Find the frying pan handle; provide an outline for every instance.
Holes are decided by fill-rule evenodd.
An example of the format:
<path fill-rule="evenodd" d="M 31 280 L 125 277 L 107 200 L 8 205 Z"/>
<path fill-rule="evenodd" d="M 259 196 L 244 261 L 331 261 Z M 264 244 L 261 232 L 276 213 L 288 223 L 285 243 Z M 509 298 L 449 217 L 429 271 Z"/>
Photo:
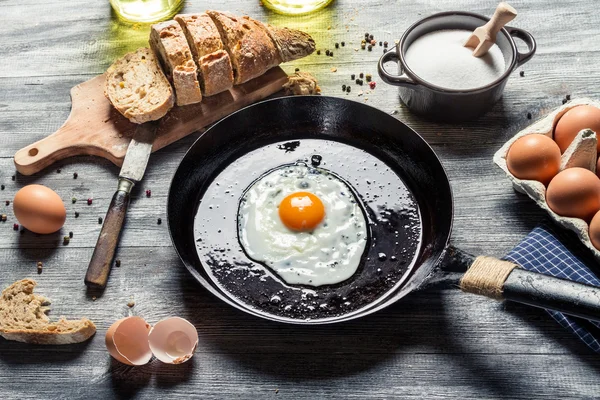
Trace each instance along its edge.
<path fill-rule="evenodd" d="M 482 295 L 500 300 L 508 300 L 546 309 L 555 310 L 566 314 L 600 322 L 600 287 L 593 286 L 562 279 L 525 270 L 510 262 L 488 257 L 477 257 L 460 282 L 460 289 L 466 292 Z"/>

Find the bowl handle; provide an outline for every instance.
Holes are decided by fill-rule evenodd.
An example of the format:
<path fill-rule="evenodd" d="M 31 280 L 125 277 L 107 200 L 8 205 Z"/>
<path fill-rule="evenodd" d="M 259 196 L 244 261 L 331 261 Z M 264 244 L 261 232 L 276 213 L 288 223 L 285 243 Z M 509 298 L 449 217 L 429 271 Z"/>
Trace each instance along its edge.
<path fill-rule="evenodd" d="M 515 37 L 520 39 L 526 43 L 528 50 L 526 53 L 520 53 L 517 49 L 517 67 L 521 66 L 529 60 L 535 54 L 537 46 L 534 37 L 528 32 L 524 30 L 518 28 L 505 26 L 505 28 L 511 36 L 511 37 Z"/>
<path fill-rule="evenodd" d="M 407 86 L 409 87 L 418 85 L 417 83 L 404 73 L 404 68 L 398 57 L 398 46 L 396 46 L 396 50 L 386 52 L 380 59 L 378 65 L 378 72 L 382 80 L 387 83 L 392 85 L 401 86 Z M 397 75 L 388 73 L 385 69 L 384 64 L 389 61 L 400 62 L 400 67 L 402 72 L 401 75 Z"/>

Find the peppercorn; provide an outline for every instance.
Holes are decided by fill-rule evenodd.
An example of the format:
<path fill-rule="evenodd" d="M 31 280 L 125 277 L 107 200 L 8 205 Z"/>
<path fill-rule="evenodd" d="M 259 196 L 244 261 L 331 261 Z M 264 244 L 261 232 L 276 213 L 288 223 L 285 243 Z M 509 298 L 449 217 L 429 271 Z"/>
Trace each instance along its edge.
<path fill-rule="evenodd" d="M 364 49 L 366 48 L 366 44 L 364 43 L 361 44 L 361 49 L 365 50 Z"/>
<path fill-rule="evenodd" d="M 569 94 L 567 94 L 565 98 L 566 98 L 567 101 L 570 101 L 571 99 L 571 95 Z"/>
<path fill-rule="evenodd" d="M 349 93 L 351 92 L 351 86 L 348 85 L 346 88 L 346 92 Z"/>
<path fill-rule="evenodd" d="M 345 91 L 346 90 L 346 86 L 344 83 L 342 86 L 342 90 Z"/>
<path fill-rule="evenodd" d="M 345 43 L 343 40 L 341 43 L 342 48 L 343 47 L 345 47 Z"/>
<path fill-rule="evenodd" d="M 379 43 L 379 46 L 382 46 L 383 44 L 381 40 Z"/>
<path fill-rule="evenodd" d="M 130 309 L 131 308 L 135 306 L 135 302 L 133 301 L 131 301 L 127 303 L 127 305 Z"/>
<path fill-rule="evenodd" d="M 11 181 L 15 181 L 16 177 L 15 175 L 12 175 L 11 179 L 13 180 Z"/>
<path fill-rule="evenodd" d="M 75 218 L 78 218 L 80 214 L 78 213 L 80 212 L 75 212 L 74 216 L 75 214 Z"/>
<path fill-rule="evenodd" d="M 93 200 L 91 199 L 93 198 L 88 198 L 87 200 L 87 204 L 90 205 L 92 205 Z"/>
<path fill-rule="evenodd" d="M 355 80 L 355 74 L 351 74 L 351 79 L 354 80 Z"/>
<path fill-rule="evenodd" d="M 19 224 L 15 223 L 14 225 L 13 223 L 13 230 L 18 231 L 19 227 Z"/>
<path fill-rule="evenodd" d="M 334 54 L 333 51 L 330 51 L 329 56 L 333 57 Z"/>
<path fill-rule="evenodd" d="M 532 115 L 529 111 L 527 114 L 527 119 L 532 119 Z"/>
<path fill-rule="evenodd" d="M 162 219 L 160 218 L 157 219 L 157 223 L 158 225 L 162 224 Z"/>
<path fill-rule="evenodd" d="M 69 233 L 69 238 L 73 238 L 73 233 L 71 230 Z"/>
<path fill-rule="evenodd" d="M 364 76 L 365 75 L 361 72 L 359 75 L 359 78 L 363 78 Z"/>
<path fill-rule="evenodd" d="M 61 169 L 57 169 L 57 173 L 61 173 Z"/>
<path fill-rule="evenodd" d="M 525 76 L 525 72 L 524 71 L 520 71 L 520 76 L 523 77 Z"/>
<path fill-rule="evenodd" d="M 359 84 L 360 80 L 360 79 L 357 78 L 355 81 L 356 84 Z"/>
<path fill-rule="evenodd" d="M 336 49 L 339 48 L 339 43 L 335 43 L 335 47 Z"/>
<path fill-rule="evenodd" d="M 5 222 L 7 220 L 7 216 L 6 214 L 2 214 L 1 217 L 2 222 Z"/>
<path fill-rule="evenodd" d="M 115 261 L 115 265 L 116 267 L 120 267 L 121 265 L 121 261 L 120 259 L 116 259 Z"/>
<path fill-rule="evenodd" d="M 371 40 L 370 43 L 372 46 L 375 46 L 377 42 L 375 40 Z"/>
<path fill-rule="evenodd" d="M 74 196 L 72 199 L 71 198 L 73 204 L 75 204 L 77 200 Z"/>
<path fill-rule="evenodd" d="M 366 45 L 366 40 L 362 40 L 361 43 L 361 45 L 364 44 Z"/>
<path fill-rule="evenodd" d="M 371 45 L 370 45 L 367 47 L 368 51 L 372 51 L 373 46 Z"/>
<path fill-rule="evenodd" d="M 386 41 L 384 41 L 384 45 L 383 43 L 384 47 L 388 47 L 388 42 Z"/>
<path fill-rule="evenodd" d="M 103 218 L 102 217 L 98 217 L 98 224 L 102 224 L 103 222 Z"/>
<path fill-rule="evenodd" d="M 385 48 L 383 50 L 383 54 L 385 54 L 388 50 L 389 49 Z"/>
<path fill-rule="evenodd" d="M 562 102 L 563 105 L 566 104 L 567 100 L 565 99 L 563 99 Z"/>
<path fill-rule="evenodd" d="M 5 185 L 3 184 L 1 185 L 0 186 L 0 190 L 4 190 L 5 189 Z"/>
<path fill-rule="evenodd" d="M 152 190 L 148 189 L 145 191 L 146 197 L 151 197 L 151 191 Z"/>
<path fill-rule="evenodd" d="M 78 173 L 76 172 L 74 173 L 73 174 L 73 178 L 76 179 L 77 179 L 78 175 Z"/>
<path fill-rule="evenodd" d="M 6 200 L 5 205 L 8 206 L 10 205 L 10 201 L 8 200 Z"/>
<path fill-rule="evenodd" d="M 321 50 L 317 50 L 317 55 L 320 55 L 321 54 Z"/>
<path fill-rule="evenodd" d="M 326 56 L 329 56 L 330 54 L 330 50 L 326 50 Z"/>
<path fill-rule="evenodd" d="M 365 35 L 365 38 L 367 38 L 369 37 L 369 33 L 367 33 L 369 32 L 365 33 L 364 37 Z"/>
<path fill-rule="evenodd" d="M 301 70 L 299 68 L 295 68 L 295 72 L 299 72 Z"/>
<path fill-rule="evenodd" d="M 376 82 L 372 81 L 368 83 L 370 84 L 369 85 L 371 89 L 374 89 L 376 86 Z"/>
<path fill-rule="evenodd" d="M 366 74 L 366 81 L 369 82 L 372 80 L 372 75 L 370 74 Z"/>
<path fill-rule="evenodd" d="M 64 236 L 63 241 L 63 245 L 68 245 L 70 241 L 70 240 L 69 236 Z"/>
<path fill-rule="evenodd" d="M 374 38 L 375 37 L 371 34 L 370 36 L 369 34 L 369 40 L 373 40 Z"/>
<path fill-rule="evenodd" d="M 41 274 L 43 269 L 43 265 L 42 267 L 41 262 L 39 262 L 37 266 L 37 270 L 38 274 Z"/>

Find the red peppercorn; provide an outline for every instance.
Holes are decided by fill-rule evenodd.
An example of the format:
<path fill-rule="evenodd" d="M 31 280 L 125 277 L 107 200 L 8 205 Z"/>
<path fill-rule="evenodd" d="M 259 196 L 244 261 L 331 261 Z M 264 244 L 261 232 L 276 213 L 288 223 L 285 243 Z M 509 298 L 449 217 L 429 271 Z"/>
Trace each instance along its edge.
<path fill-rule="evenodd" d="M 375 81 L 371 81 L 370 83 L 369 81 L 369 85 L 371 89 L 374 89 L 376 87 L 376 83 Z"/>
<path fill-rule="evenodd" d="M 93 201 L 92 198 L 88 198 L 87 200 L 87 204 L 90 205 L 91 205 Z"/>
<path fill-rule="evenodd" d="M 19 224 L 15 224 L 17 223 L 13 224 L 13 230 L 17 231 L 19 228 Z"/>
<path fill-rule="evenodd" d="M 146 195 L 146 197 L 151 197 L 151 189 L 150 191 L 149 189 L 145 191 Z"/>

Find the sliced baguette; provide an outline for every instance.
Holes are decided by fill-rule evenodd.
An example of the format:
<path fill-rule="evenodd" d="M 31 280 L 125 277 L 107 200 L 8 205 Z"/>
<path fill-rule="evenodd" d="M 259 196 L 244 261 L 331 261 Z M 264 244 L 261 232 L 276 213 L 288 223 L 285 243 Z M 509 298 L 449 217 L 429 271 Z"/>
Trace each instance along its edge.
<path fill-rule="evenodd" d="M 225 48 L 230 57 L 234 72 L 234 84 L 240 84 L 246 82 L 263 74 L 269 69 L 280 64 L 282 60 L 279 52 L 274 43 L 260 23 L 246 16 L 238 17 L 226 12 L 208 10 L 207 14 L 211 17 L 218 29 Z"/>
<path fill-rule="evenodd" d="M 58 345 L 84 342 L 96 333 L 96 326 L 86 318 L 79 320 L 66 320 L 62 318 L 52 324 L 46 314 L 48 310 L 49 300 L 33 293 L 36 282 L 29 279 L 24 279 L 14 283 L 3 291 L 0 300 L 0 335 L 8 340 L 37 344 L 43 344 Z"/>
<path fill-rule="evenodd" d="M 199 83 L 197 77 L 197 68 L 192 56 L 191 50 L 181 26 L 175 20 L 171 20 L 152 25 L 149 42 L 152 49 L 159 59 L 166 73 L 172 80 L 175 91 L 176 99 L 176 104 L 180 106 L 197 103 L 202 100 L 202 96 Z"/>
<path fill-rule="evenodd" d="M 268 34 L 275 44 L 280 54 L 282 62 L 290 62 L 307 56 L 314 52 L 315 48 L 315 42 L 312 37 L 308 34 L 299 30 L 278 27 L 267 24 L 262 24 L 265 28 Z"/>
<path fill-rule="evenodd" d="M 199 70 L 199 79 L 202 92 L 204 96 L 210 96 L 230 89 L 233 85 L 233 71 L 229 55 L 225 50 L 218 29 L 208 14 L 204 13 L 198 14 L 182 14 L 175 16 L 175 20 L 180 24 L 184 32 Z"/>
<path fill-rule="evenodd" d="M 146 122 L 160 119 L 174 106 L 174 98 L 172 89 L 151 50 L 147 48 L 141 48 L 133 52 L 127 54 L 113 63 L 106 72 L 105 95 L 119 112 L 132 122 L 140 124 Z"/>

